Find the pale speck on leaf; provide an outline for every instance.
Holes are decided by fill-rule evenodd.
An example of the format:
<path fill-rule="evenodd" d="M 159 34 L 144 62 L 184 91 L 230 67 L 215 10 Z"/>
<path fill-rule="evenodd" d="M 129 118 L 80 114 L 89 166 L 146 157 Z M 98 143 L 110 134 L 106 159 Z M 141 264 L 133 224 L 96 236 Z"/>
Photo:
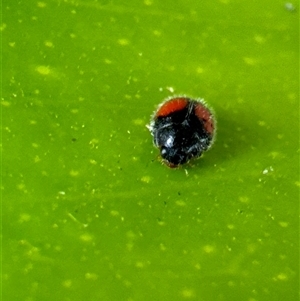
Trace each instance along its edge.
<path fill-rule="evenodd" d="M 138 125 L 143 125 L 144 123 L 145 122 L 141 119 L 135 119 L 134 121 L 133 119 L 133 124 Z"/>
<path fill-rule="evenodd" d="M 137 262 L 136 262 L 135 266 L 138 268 L 144 268 L 145 266 L 145 264 L 143 262 L 139 261 Z"/>
<path fill-rule="evenodd" d="M 54 44 L 50 41 L 45 41 L 44 44 L 46 47 L 53 48 L 54 46 Z"/>
<path fill-rule="evenodd" d="M 40 157 L 37 155 L 36 155 L 34 159 L 34 162 L 37 163 L 41 161 Z"/>
<path fill-rule="evenodd" d="M 85 279 L 90 280 L 97 280 L 98 279 L 98 275 L 94 273 L 86 273 L 85 275 Z"/>
<path fill-rule="evenodd" d="M 184 201 L 180 200 L 178 200 L 177 202 L 176 200 L 176 205 L 182 207 L 186 206 L 186 203 Z"/>
<path fill-rule="evenodd" d="M 120 213 L 119 212 L 115 210 L 111 210 L 110 214 L 113 216 L 119 216 Z"/>
<path fill-rule="evenodd" d="M 248 203 L 249 202 L 249 198 L 246 196 L 240 196 L 239 199 L 240 202 L 244 203 Z"/>
<path fill-rule="evenodd" d="M 281 274 L 278 274 L 276 278 L 279 280 L 284 281 L 288 280 L 288 276 L 284 273 L 279 273 Z"/>
<path fill-rule="evenodd" d="M 174 91 L 175 91 L 173 87 L 166 87 L 166 88 L 170 93 L 174 93 Z"/>
<path fill-rule="evenodd" d="M 160 250 L 162 251 L 166 251 L 167 248 L 166 247 L 163 243 L 160 243 Z"/>
<path fill-rule="evenodd" d="M 145 183 L 149 183 L 151 180 L 152 179 L 148 176 L 143 176 L 141 179 L 141 181 Z"/>
<path fill-rule="evenodd" d="M 48 66 L 44 66 L 40 65 L 42 66 L 37 66 L 36 69 L 37 72 L 43 75 L 49 75 L 51 71 L 50 67 Z"/>
<path fill-rule="evenodd" d="M 188 299 L 193 298 L 195 297 L 195 293 L 194 290 L 185 288 L 181 293 L 182 297 Z"/>
<path fill-rule="evenodd" d="M 19 221 L 19 223 L 27 222 L 31 220 L 31 216 L 30 215 L 26 213 L 22 213 L 20 216 Z"/>
<path fill-rule="evenodd" d="M 80 240 L 84 241 L 85 242 L 89 242 L 93 240 L 93 236 L 92 235 L 88 233 L 83 233 L 85 234 L 80 235 Z"/>
<path fill-rule="evenodd" d="M 0 27 L 0 31 L 3 31 L 7 26 L 4 22 Z"/>
<path fill-rule="evenodd" d="M 46 7 L 47 4 L 44 2 L 37 2 L 37 6 L 40 8 L 42 8 Z"/>
<path fill-rule="evenodd" d="M 273 159 L 285 158 L 284 157 L 284 155 L 282 153 L 275 151 L 271 152 L 267 155 Z"/>
<path fill-rule="evenodd" d="M 208 254 L 213 253 L 215 250 L 214 246 L 210 245 L 206 245 L 203 247 L 203 251 Z"/>
<path fill-rule="evenodd" d="M 294 12 L 296 9 L 294 5 L 292 3 L 288 2 L 286 3 L 285 4 L 285 8 L 287 11 Z"/>
<path fill-rule="evenodd" d="M 264 43 L 266 39 L 260 35 L 255 35 L 254 38 L 255 41 L 260 44 Z"/>
<path fill-rule="evenodd" d="M 118 44 L 124 46 L 129 45 L 129 43 L 130 43 L 128 39 L 122 38 L 124 39 L 119 39 L 118 42 Z"/>
<path fill-rule="evenodd" d="M 279 221 L 279 225 L 284 228 L 288 227 L 289 224 L 286 222 L 281 221 L 280 223 Z"/>
<path fill-rule="evenodd" d="M 195 265 L 195 269 L 200 270 L 201 269 L 201 265 L 198 263 L 196 264 Z"/>
<path fill-rule="evenodd" d="M 159 226 L 165 226 L 166 224 L 166 222 L 161 220 L 158 220 L 157 222 Z"/>
<path fill-rule="evenodd" d="M 198 74 L 202 74 L 204 71 L 205 70 L 201 67 L 197 67 L 196 70 L 196 71 Z"/>
<path fill-rule="evenodd" d="M 261 126 L 265 126 L 266 124 L 266 122 L 264 121 L 258 121 L 258 125 Z"/>
<path fill-rule="evenodd" d="M 68 280 L 63 281 L 62 285 L 66 288 L 70 288 L 72 285 L 72 280 L 68 279 Z"/>
<path fill-rule="evenodd" d="M 243 59 L 246 64 L 252 66 L 256 65 L 257 63 L 257 59 L 249 57 L 244 57 Z"/>
<path fill-rule="evenodd" d="M 144 0 L 144 4 L 148 6 L 151 6 L 153 3 L 153 1 L 151 0 Z"/>
<path fill-rule="evenodd" d="M 8 107 L 12 104 L 8 101 L 2 100 L 1 103 L 1 105 L 5 107 Z"/>
<path fill-rule="evenodd" d="M 79 171 L 71 170 L 69 174 L 71 175 L 69 176 L 75 177 L 79 175 Z"/>
<path fill-rule="evenodd" d="M 269 173 L 270 172 L 274 171 L 272 166 L 269 167 L 264 169 L 262 172 L 264 175 Z"/>

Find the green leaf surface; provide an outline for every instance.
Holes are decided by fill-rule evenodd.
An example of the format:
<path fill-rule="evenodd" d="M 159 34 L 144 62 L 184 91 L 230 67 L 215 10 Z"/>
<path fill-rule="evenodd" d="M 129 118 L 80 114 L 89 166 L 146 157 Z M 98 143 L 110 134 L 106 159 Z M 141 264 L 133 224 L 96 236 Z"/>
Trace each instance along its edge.
<path fill-rule="evenodd" d="M 298 9 L 295 4 L 268 0 L 173 1 L 143 0 L 118 1 L 110 0 L 47 0 L 41 1 L 21 0 L 2 3 L 2 205 L 2 300 L 27 301 L 70 300 L 137 301 L 141 300 L 260 301 L 298 300 L 299 270 L 299 76 L 299 32 Z M 161 163 L 158 150 L 153 147 L 152 138 L 145 125 L 158 104 L 167 96 L 182 94 L 204 99 L 215 109 L 218 123 L 217 139 L 212 149 L 200 158 L 178 169 L 170 169 Z"/>

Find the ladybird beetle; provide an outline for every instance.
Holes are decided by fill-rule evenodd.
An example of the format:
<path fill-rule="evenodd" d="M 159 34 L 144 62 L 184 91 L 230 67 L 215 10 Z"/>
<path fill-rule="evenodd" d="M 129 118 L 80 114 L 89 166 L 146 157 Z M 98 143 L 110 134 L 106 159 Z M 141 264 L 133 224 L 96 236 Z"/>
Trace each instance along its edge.
<path fill-rule="evenodd" d="M 165 99 L 154 113 L 148 126 L 153 138 L 154 145 L 159 148 L 163 162 L 171 168 L 175 168 L 183 164 L 187 163 L 190 159 L 200 157 L 202 153 L 210 148 L 214 140 L 216 129 L 216 122 L 211 109 L 209 109 L 203 99 L 199 99 L 195 100 L 185 96 L 178 96 Z"/>

